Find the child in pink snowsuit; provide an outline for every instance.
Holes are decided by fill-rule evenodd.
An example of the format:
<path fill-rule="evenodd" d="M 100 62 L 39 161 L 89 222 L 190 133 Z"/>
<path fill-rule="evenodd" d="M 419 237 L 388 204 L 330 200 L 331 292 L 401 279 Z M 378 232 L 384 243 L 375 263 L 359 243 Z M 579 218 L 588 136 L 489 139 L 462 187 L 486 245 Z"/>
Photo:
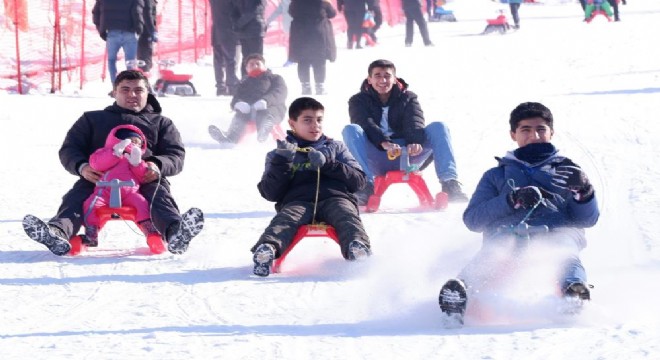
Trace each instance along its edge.
<path fill-rule="evenodd" d="M 104 173 L 100 181 L 109 181 L 115 179 L 122 181 L 133 180 L 135 186 L 125 186 L 120 188 L 122 206 L 130 206 L 136 208 L 136 221 L 143 232 L 147 235 L 152 232 L 156 231 L 150 220 L 149 202 L 139 192 L 139 187 L 148 168 L 146 162 L 142 160 L 142 155 L 147 147 L 145 136 L 140 129 L 132 125 L 121 125 L 112 129 L 107 137 L 104 147 L 97 150 L 90 156 L 89 163 L 92 168 Z M 85 220 L 85 234 L 89 245 L 97 245 L 99 221 L 96 210 L 109 204 L 111 188 L 96 186 L 94 192 L 83 204 Z"/>

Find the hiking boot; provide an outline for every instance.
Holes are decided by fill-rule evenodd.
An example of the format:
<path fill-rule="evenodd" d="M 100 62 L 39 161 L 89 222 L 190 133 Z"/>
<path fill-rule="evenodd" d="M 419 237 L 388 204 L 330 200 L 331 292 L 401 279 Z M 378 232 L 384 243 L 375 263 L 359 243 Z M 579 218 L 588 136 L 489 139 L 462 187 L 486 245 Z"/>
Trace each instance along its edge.
<path fill-rule="evenodd" d="M 181 220 L 173 223 L 169 226 L 166 233 L 167 247 L 170 252 L 174 254 L 182 254 L 186 252 L 190 242 L 194 237 L 200 233 L 203 228 L 204 222 L 203 214 L 201 210 L 196 208 L 192 208 L 185 213 L 181 215 Z"/>
<path fill-rule="evenodd" d="M 464 202 L 468 201 L 468 196 L 461 190 L 461 185 L 458 181 L 454 179 L 450 179 L 441 183 L 442 187 L 442 191 L 448 195 L 448 202 Z"/>
<path fill-rule="evenodd" d="M 363 241 L 359 239 L 355 239 L 349 243 L 348 256 L 348 260 L 352 261 L 365 259 L 371 255 L 369 248 L 365 245 Z"/>
<path fill-rule="evenodd" d="M 272 244 L 265 243 L 261 244 L 255 249 L 253 257 L 254 266 L 253 273 L 258 276 L 267 277 L 270 273 L 273 263 L 275 256 L 275 248 Z"/>
<path fill-rule="evenodd" d="M 325 91 L 324 84 L 322 83 L 316 83 L 315 86 L 316 95 L 325 95 L 328 93 Z"/>
<path fill-rule="evenodd" d="M 577 298 L 584 301 L 590 301 L 590 292 L 589 288 L 592 287 L 581 282 L 573 282 L 568 285 L 563 291 L 563 296 L 566 298 Z"/>
<path fill-rule="evenodd" d="M 370 196 L 374 194 L 374 184 L 371 182 L 367 182 L 367 183 L 363 189 L 355 193 L 356 196 L 358 200 L 358 206 L 367 206 Z"/>
<path fill-rule="evenodd" d="M 451 317 L 457 317 L 462 324 L 462 319 L 466 309 L 467 301 L 467 290 L 465 285 L 461 280 L 455 279 L 451 279 L 444 284 L 440 291 L 439 298 L 439 304 L 442 311 L 444 313 Z"/>
<path fill-rule="evenodd" d="M 23 220 L 22 224 L 25 232 L 31 239 L 45 246 L 54 254 L 60 256 L 66 255 L 71 250 L 71 246 L 65 233 L 63 230 L 55 226 L 46 224 L 44 221 L 32 215 L 26 215 Z"/>
<path fill-rule="evenodd" d="M 301 93 L 303 94 L 301 95 L 312 95 L 311 84 L 308 82 L 302 82 L 301 85 L 302 89 Z"/>
<path fill-rule="evenodd" d="M 98 227 L 91 225 L 87 226 L 85 226 L 85 233 L 82 242 L 89 247 L 97 247 L 98 245 Z"/>

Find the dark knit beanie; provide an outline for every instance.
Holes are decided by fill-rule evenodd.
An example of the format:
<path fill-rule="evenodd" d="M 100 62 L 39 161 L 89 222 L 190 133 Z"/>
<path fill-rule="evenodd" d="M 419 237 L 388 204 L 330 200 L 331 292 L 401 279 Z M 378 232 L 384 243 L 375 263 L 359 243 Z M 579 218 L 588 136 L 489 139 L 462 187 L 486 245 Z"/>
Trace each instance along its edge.
<path fill-rule="evenodd" d="M 142 136 L 138 133 L 133 130 L 126 128 L 120 128 L 122 129 L 118 129 L 115 133 L 115 137 L 121 140 L 127 139 L 129 138 L 136 137 L 142 140 Z"/>

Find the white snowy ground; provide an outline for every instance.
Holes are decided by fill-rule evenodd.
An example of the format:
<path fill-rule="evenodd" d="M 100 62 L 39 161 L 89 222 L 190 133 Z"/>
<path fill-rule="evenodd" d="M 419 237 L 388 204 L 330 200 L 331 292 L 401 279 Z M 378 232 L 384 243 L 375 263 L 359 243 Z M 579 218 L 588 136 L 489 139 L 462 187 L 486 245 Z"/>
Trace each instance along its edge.
<path fill-rule="evenodd" d="M 530 266 L 523 275 L 505 281 L 515 286 L 488 307 L 470 308 L 463 329 L 444 329 L 436 299 L 442 282 L 456 274 L 480 246 L 480 234 L 469 232 L 460 220 L 465 204 L 453 205 L 444 212 L 411 213 L 398 210 L 416 205 L 412 192 L 403 185 L 390 189 L 383 200 L 383 212 L 362 215 L 373 245 L 374 256 L 362 263 L 345 263 L 333 241 L 315 238 L 301 242 L 284 265 L 284 273 L 265 278 L 253 278 L 250 248 L 274 214 L 273 204 L 261 199 L 256 189 L 266 151 L 275 145 L 252 144 L 221 150 L 206 134 L 208 124 L 229 124 L 228 98 L 215 98 L 210 61 L 190 65 L 200 98 L 160 98 L 166 114 L 176 121 L 188 150 L 184 173 L 171 179 L 174 195 L 183 210 L 195 205 L 206 211 L 206 227 L 183 256 L 151 255 L 133 226 L 114 221 L 105 228 L 99 248 L 77 257 L 57 257 L 25 236 L 20 221 L 27 212 L 45 219 L 54 215 L 61 197 L 76 180 L 59 165 L 57 151 L 68 128 L 84 111 L 108 106 L 108 83 L 89 87 L 80 95 L 66 89 L 63 95 L 0 95 L 1 156 L 0 229 L 0 358 L 177 359 L 448 359 L 660 359 L 660 327 L 656 300 L 660 292 L 659 160 L 660 69 L 657 46 L 660 4 L 651 0 L 632 0 L 620 9 L 623 22 L 583 24 L 577 2 L 522 5 L 522 31 L 507 35 L 477 36 L 500 4 L 485 0 L 451 3 L 459 22 L 429 24 L 436 47 L 424 48 L 417 34 L 412 48 L 403 48 L 403 26 L 382 29 L 379 47 L 347 51 L 343 34 L 338 35 L 339 59 L 327 69 L 329 94 L 318 98 L 326 105 L 326 134 L 337 137 L 347 121 L 347 98 L 357 90 L 371 60 L 388 57 L 398 65 L 398 72 L 420 96 L 428 121 L 445 121 L 451 128 L 461 180 L 470 194 L 483 172 L 495 164 L 494 158 L 515 146 L 508 136 L 508 113 L 521 101 L 539 101 L 549 106 L 555 115 L 556 145 L 589 171 L 603 211 L 598 225 L 588 230 L 589 246 L 582 254 L 593 288 L 593 300 L 579 317 L 558 316 L 551 283 L 542 267 Z M 294 66 L 283 68 L 285 50 L 269 48 L 265 53 L 270 65 L 289 82 L 291 100 L 300 94 Z M 441 190 L 430 169 L 424 174 L 433 193 Z"/>

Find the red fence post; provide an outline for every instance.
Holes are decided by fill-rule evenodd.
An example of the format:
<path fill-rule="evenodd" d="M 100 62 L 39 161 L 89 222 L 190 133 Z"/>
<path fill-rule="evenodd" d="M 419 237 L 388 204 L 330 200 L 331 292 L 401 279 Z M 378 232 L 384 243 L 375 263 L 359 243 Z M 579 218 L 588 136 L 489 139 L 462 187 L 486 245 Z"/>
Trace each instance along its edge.
<path fill-rule="evenodd" d="M 82 90 L 85 79 L 85 72 L 84 70 L 86 65 L 85 52 L 85 31 L 87 14 L 86 7 L 86 0 L 83 0 L 82 5 L 82 15 L 81 22 L 82 20 L 81 29 L 81 38 L 80 61 L 79 65 L 80 67 L 80 90 Z"/>
<path fill-rule="evenodd" d="M 17 88 L 19 94 L 23 94 L 22 87 L 21 62 L 20 57 L 20 50 L 19 31 L 18 26 L 19 28 L 18 7 L 18 0 L 14 0 L 14 19 L 13 19 L 15 35 L 16 58 L 17 70 Z"/>

